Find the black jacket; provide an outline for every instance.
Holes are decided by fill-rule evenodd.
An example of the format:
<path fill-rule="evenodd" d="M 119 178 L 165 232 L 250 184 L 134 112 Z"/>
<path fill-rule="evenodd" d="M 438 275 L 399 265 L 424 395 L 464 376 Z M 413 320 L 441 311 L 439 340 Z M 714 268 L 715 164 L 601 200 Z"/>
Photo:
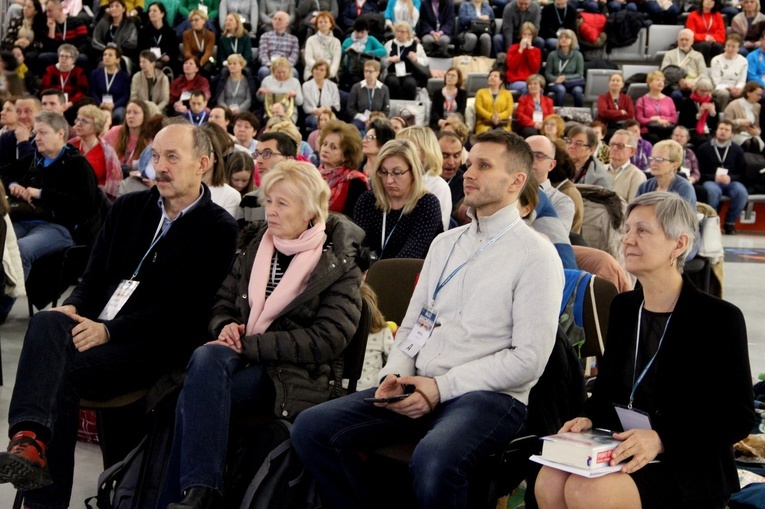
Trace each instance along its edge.
<path fill-rule="evenodd" d="M 454 38 L 455 12 L 455 8 L 453 0 L 439 0 L 438 13 L 434 12 L 431 0 L 426 0 L 422 2 L 420 9 L 420 16 L 417 28 L 417 34 L 420 38 L 433 32 L 441 31 L 445 35 L 451 38 Z"/>
<path fill-rule="evenodd" d="M 361 298 L 360 294 L 361 272 L 357 265 L 357 259 L 364 232 L 343 216 L 332 214 L 326 224 L 327 241 L 322 256 L 310 277 L 306 288 L 271 324 L 265 333 L 242 337 L 242 355 L 252 362 L 264 364 L 275 388 L 275 415 L 292 420 L 301 411 L 327 400 L 339 390 L 342 372 L 342 353 L 355 333 L 361 315 Z M 230 323 L 247 324 L 250 308 L 248 297 L 250 276 L 257 251 L 267 226 L 263 221 L 250 225 L 242 235 L 242 248 L 236 259 L 232 270 L 217 293 L 209 328 L 213 337 L 217 337 L 224 326 Z"/>
<path fill-rule="evenodd" d="M 439 131 L 438 120 L 445 119 L 444 114 L 444 99 L 442 89 L 438 89 L 432 94 L 431 99 L 430 127 L 435 131 Z M 465 114 L 467 99 L 467 91 L 458 87 L 456 99 L 457 107 L 457 112 L 464 116 Z"/>
<path fill-rule="evenodd" d="M 699 164 L 699 169 L 702 181 L 713 181 L 714 183 L 717 168 L 722 167 L 728 169 L 728 174 L 732 181 L 740 181 L 745 175 L 747 166 L 743 149 L 739 146 L 731 141 L 729 144 L 729 149 L 726 155 L 725 149 L 717 149 L 716 151 L 711 139 L 696 149 L 696 154 Z M 718 151 L 723 160 L 721 163 L 718 157 Z"/>
<path fill-rule="evenodd" d="M 212 202 L 209 189 L 204 185 L 204 195 L 195 207 L 174 222 L 165 235 L 148 254 L 136 279 L 141 283 L 114 320 L 106 322 L 111 342 L 148 344 L 161 355 L 167 355 L 181 364 L 185 363 L 193 349 L 207 341 L 206 328 L 215 293 L 229 270 L 234 256 L 238 229 L 234 220 L 225 210 Z M 121 281 L 130 278 L 154 239 L 161 217 L 161 210 L 158 204 L 159 194 L 156 187 L 149 191 L 132 193 L 121 197 L 115 202 L 96 241 L 82 281 L 64 303 L 76 306 L 79 314 L 95 320 Z"/>
<path fill-rule="evenodd" d="M 740 310 L 733 305 L 697 290 L 686 276 L 683 286 L 662 345 L 646 378 L 655 385 L 653 406 L 657 409 L 650 415 L 653 428 L 661 438 L 665 451 L 659 458 L 676 478 L 686 500 L 714 500 L 726 497 L 740 488 L 731 445 L 747 436 L 755 421 L 753 398 L 745 321 Z M 604 358 L 601 363 L 592 396 L 585 405 L 584 415 L 590 417 L 596 427 L 618 430 L 621 426 L 613 408 L 614 403 L 625 405 L 629 402 L 634 358 L 638 311 L 643 301 L 642 289 L 618 295 L 612 303 Z M 700 425 L 689 424 L 687 400 L 694 395 L 704 395 L 704 422 Z"/>
<path fill-rule="evenodd" d="M 87 160 L 77 149 L 70 145 L 66 145 L 61 155 L 47 167 L 43 167 L 43 157 L 37 152 L 30 153 L 14 163 L 3 168 L 1 175 L 7 190 L 13 182 L 25 187 L 33 187 L 41 190 L 41 198 L 32 200 L 31 205 L 14 197 L 10 198 L 11 209 L 10 213 L 12 221 L 39 220 L 59 224 L 67 228 L 74 237 L 78 226 L 83 224 L 97 213 L 97 184 L 94 172 Z"/>

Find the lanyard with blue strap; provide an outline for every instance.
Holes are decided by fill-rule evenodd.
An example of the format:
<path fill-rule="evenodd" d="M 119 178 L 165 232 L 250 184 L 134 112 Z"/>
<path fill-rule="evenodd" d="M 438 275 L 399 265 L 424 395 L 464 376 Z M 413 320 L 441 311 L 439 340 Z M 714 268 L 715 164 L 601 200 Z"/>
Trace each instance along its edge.
<path fill-rule="evenodd" d="M 642 317 L 642 313 L 645 301 L 642 302 L 639 310 L 636 337 L 636 343 L 634 364 L 633 371 L 633 385 L 629 399 L 629 403 L 627 408 L 631 410 L 633 407 L 633 403 L 636 391 L 638 387 L 651 367 L 661 348 L 668 327 L 671 320 L 672 313 L 668 318 L 661 336 L 659 340 L 659 344 L 657 350 L 644 368 L 639 377 L 635 381 L 635 377 L 637 369 L 637 360 Z"/>
<path fill-rule="evenodd" d="M 443 267 L 436 286 L 433 293 L 432 304 L 434 305 L 438 294 L 451 280 L 454 276 L 468 264 L 501 238 L 520 221 L 520 216 L 518 218 L 492 238 L 480 249 L 471 255 L 468 259 L 453 270 L 445 280 L 443 278 L 447 266 L 453 252 L 457 244 L 464 233 L 468 231 L 467 229 L 462 232 L 455 243 L 451 247 L 449 254 Z"/>

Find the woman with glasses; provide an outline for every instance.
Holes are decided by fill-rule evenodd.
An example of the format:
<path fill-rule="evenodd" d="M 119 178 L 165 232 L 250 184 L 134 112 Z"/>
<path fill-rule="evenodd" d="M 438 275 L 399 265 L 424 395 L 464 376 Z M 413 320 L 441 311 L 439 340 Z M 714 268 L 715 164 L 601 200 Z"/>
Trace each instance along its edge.
<path fill-rule="evenodd" d="M 649 88 L 648 93 L 640 97 L 637 101 L 635 107 L 636 119 L 640 123 L 642 136 L 653 144 L 660 140 L 669 138 L 673 129 L 677 123 L 678 117 L 675 105 L 672 98 L 661 93 L 665 86 L 665 76 L 660 70 L 649 73 L 646 80 Z"/>
<path fill-rule="evenodd" d="M 697 199 L 692 185 L 686 178 L 678 177 L 677 173 L 683 162 L 683 147 L 673 140 L 663 140 L 653 146 L 652 154 L 649 160 L 652 177 L 640 185 L 636 196 L 655 191 L 673 192 L 679 195 L 691 205 L 692 209 L 696 210 Z"/>
<path fill-rule="evenodd" d="M 383 59 L 383 66 L 387 67 L 387 74 L 385 78 L 385 83 L 389 88 L 391 99 L 402 100 L 414 100 L 417 95 L 417 86 L 426 86 L 429 76 L 429 60 L 421 44 L 416 40 L 413 27 L 407 21 L 397 21 L 393 30 L 395 37 L 385 43 L 386 55 Z"/>
<path fill-rule="evenodd" d="M 75 137 L 71 138 L 68 142 L 79 150 L 87 159 L 94 171 L 99 186 L 103 188 L 106 193 L 111 199 L 115 199 L 118 195 L 119 184 L 123 177 L 119 159 L 113 147 L 102 138 L 108 118 L 106 112 L 94 105 L 87 105 L 79 108 L 74 126 Z"/>
<path fill-rule="evenodd" d="M 364 154 L 365 160 L 360 169 L 367 177 L 371 180 L 376 170 L 378 155 L 381 149 L 387 142 L 396 138 L 396 133 L 387 119 L 375 119 L 369 123 L 366 134 L 362 139 L 362 153 Z"/>
<path fill-rule="evenodd" d="M 393 140 L 386 143 L 380 151 L 372 176 L 372 189 L 361 196 L 356 204 L 354 212 L 354 222 L 365 231 L 365 238 L 362 244 L 370 250 L 373 259 L 398 258 L 413 258 L 424 259 L 433 240 L 443 230 L 439 200 L 425 189 L 422 180 L 422 168 L 416 148 L 413 143 L 407 140 Z"/>
<path fill-rule="evenodd" d="M 79 54 L 78 49 L 70 44 L 62 44 L 58 49 L 58 64 L 48 66 L 42 79 L 41 83 L 40 90 L 45 90 L 51 88 L 63 91 L 65 98 L 64 111 L 68 110 L 72 105 L 88 96 L 88 80 L 85 72 L 83 68 L 75 65 Z"/>
<path fill-rule="evenodd" d="M 575 174 L 572 180 L 575 184 L 581 184 L 598 185 L 607 189 L 612 190 L 613 186 L 604 165 L 594 156 L 596 147 L 598 142 L 597 137 L 591 128 L 580 124 L 576 124 L 569 131 L 568 138 L 565 139 L 566 145 L 566 149 L 574 164 L 575 170 Z"/>
<path fill-rule="evenodd" d="M 698 147 L 709 139 L 709 134 L 716 131 L 719 118 L 717 114 L 721 111 L 717 102 L 712 96 L 713 86 L 712 81 L 705 76 L 701 76 L 697 81 L 690 97 L 683 99 L 680 109 L 678 123 L 689 130 L 692 145 Z"/>
<path fill-rule="evenodd" d="M 585 85 L 584 72 L 584 61 L 582 53 L 576 49 L 578 45 L 578 40 L 573 30 L 566 29 L 561 31 L 558 37 L 557 49 L 548 55 L 545 68 L 545 77 L 549 85 L 549 90 L 554 93 L 554 106 L 564 106 L 566 92 L 573 96 L 575 107 L 582 107 L 584 103 L 584 89 Z"/>

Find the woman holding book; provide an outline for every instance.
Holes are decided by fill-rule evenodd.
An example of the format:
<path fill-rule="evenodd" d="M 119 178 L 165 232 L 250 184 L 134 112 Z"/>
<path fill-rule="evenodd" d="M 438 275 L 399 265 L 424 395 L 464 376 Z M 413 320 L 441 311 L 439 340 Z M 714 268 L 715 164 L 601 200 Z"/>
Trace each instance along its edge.
<path fill-rule="evenodd" d="M 595 478 L 573 475 L 559 469 L 542 467 L 534 490 L 540 509 L 592 507 L 647 508 L 724 508 L 730 495 L 740 488 L 731 445 L 747 436 L 755 421 L 747 345 L 746 326 L 741 311 L 729 303 L 700 292 L 681 272 L 687 254 L 694 244 L 697 228 L 696 215 L 687 202 L 675 193 L 653 192 L 638 196 L 627 208 L 626 233 L 623 243 L 626 269 L 640 281 L 640 289 L 618 295 L 612 303 L 606 349 L 593 392 L 580 417 L 566 422 L 560 432 L 582 432 L 594 427 L 618 430 L 613 436 L 622 443 L 614 450 L 611 465 L 623 465 L 619 472 Z M 692 379 L 694 393 L 705 394 L 704 425 L 688 426 L 686 401 Z M 718 371 L 724 366 L 725 376 L 697 376 Z M 630 427 L 630 421 L 643 422 L 641 427 Z"/>

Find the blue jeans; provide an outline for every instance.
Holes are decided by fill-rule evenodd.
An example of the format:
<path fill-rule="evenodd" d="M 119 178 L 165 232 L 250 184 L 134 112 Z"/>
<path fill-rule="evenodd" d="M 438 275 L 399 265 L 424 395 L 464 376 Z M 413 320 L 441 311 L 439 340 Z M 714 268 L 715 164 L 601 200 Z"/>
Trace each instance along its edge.
<path fill-rule="evenodd" d="M 41 221 L 21 221 L 13 224 L 17 239 L 26 281 L 34 261 L 46 255 L 74 245 L 71 235 L 66 227 L 58 224 Z"/>
<path fill-rule="evenodd" d="M 729 184 L 720 184 L 713 181 L 707 181 L 702 184 L 708 195 L 707 202 L 714 210 L 718 208 L 722 195 L 730 197 L 729 208 L 724 219 L 724 224 L 729 225 L 735 225 L 748 200 L 748 192 L 741 182 L 733 181 Z"/>
<path fill-rule="evenodd" d="M 641 8 L 643 12 L 647 13 L 653 22 L 659 24 L 667 24 L 672 25 L 676 24 L 680 11 L 677 5 L 670 6 L 666 11 L 655 1 L 646 1 L 641 4 Z"/>
<path fill-rule="evenodd" d="M 566 92 L 571 93 L 574 99 L 574 103 L 575 107 L 582 107 L 584 103 L 583 87 L 577 84 L 573 85 L 570 83 L 565 82 L 560 84 L 550 84 L 550 90 L 555 94 L 554 99 L 554 106 L 564 106 Z"/>
<path fill-rule="evenodd" d="M 614 0 L 607 3 L 608 12 L 611 13 L 620 11 L 624 8 L 633 12 L 637 12 L 637 6 L 635 3 L 631 3 L 623 4 L 619 2 Z"/>
<path fill-rule="evenodd" d="M 291 435 L 294 448 L 316 480 L 324 501 L 333 509 L 354 509 L 373 506 L 370 499 L 375 496 L 375 490 L 365 484 L 357 451 L 373 444 L 380 445 L 407 438 L 421 438 L 414 452 L 409 466 L 419 506 L 424 509 L 467 508 L 468 478 L 477 466 L 491 454 L 499 451 L 522 429 L 526 414 L 526 406 L 508 395 L 485 391 L 471 392 L 440 404 L 432 413 L 417 419 L 412 419 L 363 401 L 367 397 L 373 397 L 376 388 L 367 390 L 321 404 L 301 413 L 296 420 Z"/>
<path fill-rule="evenodd" d="M 206 345 L 196 349 L 189 362 L 183 389 L 180 395 L 176 411 L 175 431 L 162 499 L 157 507 L 162 507 L 181 498 L 183 490 L 196 486 L 209 487 L 223 493 L 223 478 L 231 415 L 244 410 L 256 412 L 261 415 L 273 415 L 274 389 L 264 367 L 257 364 L 248 365 L 246 360 L 229 347 L 218 345 Z"/>
<path fill-rule="evenodd" d="M 526 83 L 526 81 L 515 81 L 517 82 L 512 82 L 508 84 L 507 88 L 512 91 L 514 90 L 518 91 L 522 94 L 520 95 L 524 95 L 529 92 L 528 91 Z"/>
<path fill-rule="evenodd" d="M 25 492 L 25 506 L 34 509 L 65 509 L 69 507 L 74 469 L 74 452 L 77 434 L 79 402 L 81 398 L 104 400 L 132 391 L 148 387 L 165 371 L 172 368 L 167 356 L 161 355 L 150 341 L 143 343 L 107 343 L 79 353 L 73 346 L 71 330 L 78 324 L 75 320 L 59 312 L 42 311 L 33 316 L 24 339 L 9 410 L 9 427 L 11 436 L 18 431 L 45 428 L 52 437 L 48 443 L 47 456 L 49 469 L 55 484 L 39 489 Z"/>

